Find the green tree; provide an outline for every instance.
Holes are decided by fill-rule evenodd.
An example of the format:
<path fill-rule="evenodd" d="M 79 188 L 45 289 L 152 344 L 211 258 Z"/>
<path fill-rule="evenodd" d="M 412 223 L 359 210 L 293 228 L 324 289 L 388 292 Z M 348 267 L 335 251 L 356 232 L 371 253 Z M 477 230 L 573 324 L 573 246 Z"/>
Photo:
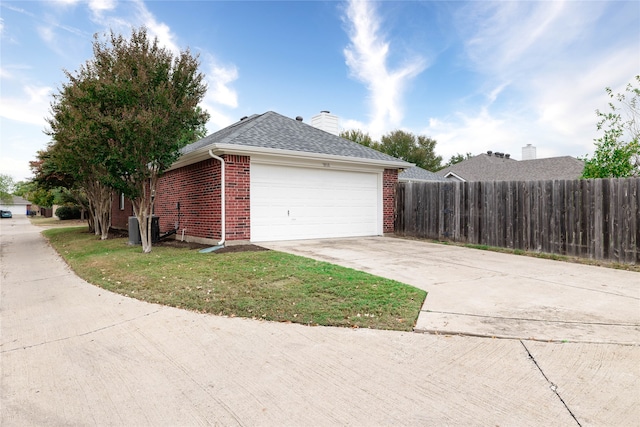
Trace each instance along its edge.
<path fill-rule="evenodd" d="M 100 125 L 101 103 L 96 97 L 96 90 L 100 84 L 98 76 L 88 67 L 84 67 L 75 75 L 65 72 L 69 80 L 54 97 L 54 101 L 51 106 L 52 117 L 48 121 L 50 129 L 45 131 L 53 140 L 46 150 L 38 152 L 38 160 L 31 163 L 32 170 L 40 187 L 48 189 L 63 187 L 73 194 L 80 204 L 89 214 L 89 229 L 102 239 L 107 239 L 111 221 L 111 210 L 113 190 L 109 184 L 109 176 L 103 160 L 108 156 L 108 133 Z"/>
<path fill-rule="evenodd" d="M 433 139 L 422 135 L 416 137 L 414 134 L 400 130 L 395 130 L 387 134 L 382 136 L 381 142 L 373 147 L 380 151 L 408 162 L 413 163 L 417 166 L 430 171 L 435 171 L 441 169 L 442 157 L 435 154 L 434 150 L 437 142 Z"/>
<path fill-rule="evenodd" d="M 67 73 L 70 83 L 60 92 L 61 117 L 68 121 L 71 131 L 66 135 L 79 145 L 88 145 L 100 183 L 121 192 L 132 201 L 134 212 L 139 221 L 143 252 L 150 253 L 152 245 L 150 216 L 153 210 L 153 198 L 158 178 L 179 156 L 179 149 L 199 136 L 209 115 L 198 107 L 206 91 L 203 75 L 198 72 L 199 61 L 186 50 L 175 56 L 167 49 L 160 47 L 157 38 L 150 40 L 144 27 L 133 31 L 129 39 L 111 32 L 104 42 L 96 35 L 93 45 L 94 56 L 75 75 Z M 64 147 L 74 147 L 72 143 Z"/>
<path fill-rule="evenodd" d="M 31 179 L 27 181 L 18 181 L 15 185 L 15 187 L 14 194 L 20 197 L 22 197 L 28 200 L 27 196 L 29 192 L 33 190 L 35 186 Z"/>
<path fill-rule="evenodd" d="M 12 194 L 15 187 L 15 183 L 11 175 L 5 174 L 0 174 L 0 200 L 6 203 L 12 202 Z"/>
<path fill-rule="evenodd" d="M 363 131 L 359 130 L 355 130 L 345 130 L 340 132 L 339 136 L 343 138 L 347 139 L 360 144 L 367 147 L 373 147 L 377 144 L 371 138 L 368 133 L 364 133 Z"/>
<path fill-rule="evenodd" d="M 640 75 L 636 75 L 635 80 L 636 87 L 630 82 L 625 89 L 625 93 L 614 94 L 610 88 L 606 88 L 606 92 L 612 100 L 608 103 L 608 112 L 596 111 L 598 117 L 597 130 L 604 130 L 603 136 L 594 140 L 596 147 L 593 157 L 584 156 L 585 166 L 582 178 L 602 178 L 640 176 Z"/>
<path fill-rule="evenodd" d="M 448 167 L 461 162 L 470 158 L 473 157 L 472 153 L 468 152 L 464 154 L 456 153 L 457 154 L 451 156 L 449 160 L 443 165 L 442 165 L 441 169 L 444 168 Z"/>

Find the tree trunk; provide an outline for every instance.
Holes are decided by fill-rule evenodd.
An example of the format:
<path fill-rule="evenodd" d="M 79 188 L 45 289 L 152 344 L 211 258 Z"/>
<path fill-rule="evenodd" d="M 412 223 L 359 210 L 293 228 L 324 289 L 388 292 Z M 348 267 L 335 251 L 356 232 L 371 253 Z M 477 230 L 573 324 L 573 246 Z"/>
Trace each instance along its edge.
<path fill-rule="evenodd" d="M 153 175 L 149 180 L 144 182 L 139 196 L 132 201 L 134 212 L 138 220 L 142 245 L 143 253 L 150 253 L 152 249 L 152 235 L 151 231 L 152 227 L 153 199 L 152 195 L 154 194 L 157 180 L 157 176 Z"/>
<path fill-rule="evenodd" d="M 96 181 L 93 181 L 86 183 L 85 188 L 89 202 L 90 210 L 90 220 L 92 220 L 94 232 L 96 236 L 100 236 L 101 240 L 105 240 L 108 238 L 108 234 L 111 224 L 111 217 L 112 195 L 113 191 L 108 187 Z"/>

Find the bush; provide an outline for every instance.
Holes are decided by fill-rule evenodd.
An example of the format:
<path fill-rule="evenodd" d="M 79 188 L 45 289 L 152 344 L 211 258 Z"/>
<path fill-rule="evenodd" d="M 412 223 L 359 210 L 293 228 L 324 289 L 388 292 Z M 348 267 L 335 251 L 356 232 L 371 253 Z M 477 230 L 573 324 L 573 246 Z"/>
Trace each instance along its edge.
<path fill-rule="evenodd" d="M 81 218 L 81 209 L 77 206 L 62 206 L 55 210 L 55 214 L 60 220 L 79 219 Z"/>

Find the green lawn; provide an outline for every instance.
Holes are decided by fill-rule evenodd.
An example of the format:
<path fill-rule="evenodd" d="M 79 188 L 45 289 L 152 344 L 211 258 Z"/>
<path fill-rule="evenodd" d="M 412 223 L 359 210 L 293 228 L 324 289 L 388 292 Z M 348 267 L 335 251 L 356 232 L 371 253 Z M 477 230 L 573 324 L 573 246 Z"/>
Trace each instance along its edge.
<path fill-rule="evenodd" d="M 111 291 L 142 300 L 207 313 L 315 325 L 369 328 L 411 331 L 427 293 L 414 287 L 354 270 L 310 259 L 274 251 L 218 253 L 203 254 L 191 249 L 155 246 L 150 254 L 143 254 L 141 248 L 127 245 L 127 239 L 119 238 L 100 241 L 84 228 L 55 228 L 43 232 L 57 251 L 62 255 L 77 274 L 89 282 Z"/>

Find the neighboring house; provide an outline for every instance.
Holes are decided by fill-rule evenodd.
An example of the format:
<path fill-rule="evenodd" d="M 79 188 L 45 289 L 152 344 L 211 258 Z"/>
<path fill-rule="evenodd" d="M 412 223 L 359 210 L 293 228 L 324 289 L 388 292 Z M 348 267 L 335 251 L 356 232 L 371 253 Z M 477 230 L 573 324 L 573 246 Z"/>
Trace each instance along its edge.
<path fill-rule="evenodd" d="M 27 211 L 31 209 L 31 202 L 26 200 L 21 197 L 15 196 L 11 196 L 12 200 L 10 201 L 0 200 L 0 210 L 11 211 L 13 215 L 26 215 Z"/>
<path fill-rule="evenodd" d="M 400 172 L 398 176 L 398 182 L 420 182 L 443 181 L 449 181 L 446 178 L 437 174 L 416 166 L 414 166 Z"/>
<path fill-rule="evenodd" d="M 224 240 L 264 241 L 380 235 L 394 231 L 395 191 L 399 171 L 414 165 L 303 123 L 301 118 L 292 119 L 273 112 L 248 117 L 183 148 L 180 157 L 160 179 L 156 191 L 154 212 L 159 218 L 161 233 L 177 228 L 177 238 L 204 243 L 214 243 Z M 126 229 L 128 216 L 132 214 L 130 203 L 121 198 L 114 200 L 112 222 L 114 227 Z M 221 180 L 224 180 L 225 204 L 221 204 Z M 226 165 L 221 175 L 221 158 Z"/>
<path fill-rule="evenodd" d="M 567 156 L 517 161 L 502 153 L 494 153 L 489 151 L 448 167 L 436 172 L 437 175 L 453 180 L 464 181 L 526 181 L 549 180 L 570 180 L 579 179 L 584 169 L 584 162 L 573 157 Z"/>

